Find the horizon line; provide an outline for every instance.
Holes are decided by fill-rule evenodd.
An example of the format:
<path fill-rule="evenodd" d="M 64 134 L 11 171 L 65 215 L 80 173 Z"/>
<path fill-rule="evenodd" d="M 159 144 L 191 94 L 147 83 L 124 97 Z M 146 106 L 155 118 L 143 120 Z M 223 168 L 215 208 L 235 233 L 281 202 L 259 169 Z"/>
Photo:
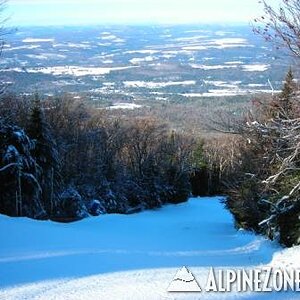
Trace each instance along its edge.
<path fill-rule="evenodd" d="M 217 22 L 211 21 L 213 22 L 177 22 L 179 23 L 173 22 L 144 22 L 146 23 L 141 22 L 123 23 L 119 22 L 105 23 L 85 23 L 75 24 L 77 23 L 71 24 L 45 24 L 41 25 L 35 24 L 28 24 L 20 25 L 8 24 L 4 27 L 9 29 L 12 28 L 23 28 L 34 27 L 38 28 L 53 27 L 93 27 L 102 26 L 113 27 L 117 26 L 122 27 L 122 26 L 126 27 L 135 26 L 155 26 L 159 27 L 170 26 L 221 26 L 219 27 L 226 26 L 249 26 L 251 29 L 251 21 L 236 21 L 228 22 L 230 21 Z"/>

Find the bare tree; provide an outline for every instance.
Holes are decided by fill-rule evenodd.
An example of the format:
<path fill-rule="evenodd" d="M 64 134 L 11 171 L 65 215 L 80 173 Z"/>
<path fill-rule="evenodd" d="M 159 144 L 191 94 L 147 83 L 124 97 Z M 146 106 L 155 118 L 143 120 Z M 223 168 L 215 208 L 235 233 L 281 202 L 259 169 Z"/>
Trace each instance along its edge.
<path fill-rule="evenodd" d="M 9 18 L 9 16 L 7 16 L 5 12 L 7 7 L 7 0 L 0 0 L 0 56 L 2 53 L 5 42 L 4 39 L 5 36 L 14 32 L 16 30 L 11 28 L 6 27 L 6 24 Z M 0 82 L 0 95 L 4 93 L 8 85 L 5 83 L 3 82 L 6 81 L 2 79 L 4 79 L 1 75 Z"/>
<path fill-rule="evenodd" d="M 0 0 L 0 37 L 1 43 L 3 43 L 3 39 L 1 38 L 12 31 L 7 28 L 6 28 L 5 24 L 6 24 L 9 18 L 5 13 L 5 11 L 7 7 L 7 0 Z"/>
<path fill-rule="evenodd" d="M 264 7 L 264 15 L 254 20 L 254 32 L 255 32 L 261 35 L 268 41 L 274 42 L 278 47 L 282 47 L 289 50 L 292 54 L 298 58 L 300 58 L 300 4 L 299 0 L 282 0 L 278 7 L 274 7 L 268 4 L 268 1 L 264 0 L 260 1 Z"/>

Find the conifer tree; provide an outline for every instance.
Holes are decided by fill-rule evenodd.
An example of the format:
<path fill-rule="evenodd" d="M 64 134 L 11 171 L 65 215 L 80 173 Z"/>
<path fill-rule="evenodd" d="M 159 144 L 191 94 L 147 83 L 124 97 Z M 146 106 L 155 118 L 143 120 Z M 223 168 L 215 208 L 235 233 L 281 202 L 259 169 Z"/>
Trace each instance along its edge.
<path fill-rule="evenodd" d="M 291 68 L 290 68 L 285 78 L 285 82 L 281 93 L 279 96 L 279 105 L 281 110 L 280 115 L 280 117 L 285 118 L 289 118 L 292 111 L 292 99 L 294 95 L 296 87 L 294 81 L 294 76 Z"/>
<path fill-rule="evenodd" d="M 263 115 L 268 119 L 286 120 L 292 118 L 295 112 L 294 108 L 295 100 L 295 95 L 297 91 L 297 86 L 294 80 L 294 76 L 291 67 L 286 75 L 283 86 L 281 91 L 278 95 L 274 96 L 272 101 L 264 107 Z"/>
<path fill-rule="evenodd" d="M 41 189 L 38 180 L 38 172 L 37 170 L 39 167 L 31 153 L 34 146 L 33 142 L 26 134 L 23 129 L 16 126 L 6 124 L 0 120 L 0 212 L 12 216 L 26 216 L 34 218 L 45 218 L 46 216 L 45 212 L 40 202 Z"/>
<path fill-rule="evenodd" d="M 27 131 L 30 137 L 35 140 L 35 146 L 33 153 L 37 163 L 40 167 L 40 184 L 42 188 L 42 202 L 49 216 L 54 215 L 57 204 L 56 197 L 56 193 L 59 187 L 60 176 L 59 167 L 59 158 L 56 144 L 52 136 L 50 127 L 46 120 L 41 105 L 41 101 L 36 93 Z"/>

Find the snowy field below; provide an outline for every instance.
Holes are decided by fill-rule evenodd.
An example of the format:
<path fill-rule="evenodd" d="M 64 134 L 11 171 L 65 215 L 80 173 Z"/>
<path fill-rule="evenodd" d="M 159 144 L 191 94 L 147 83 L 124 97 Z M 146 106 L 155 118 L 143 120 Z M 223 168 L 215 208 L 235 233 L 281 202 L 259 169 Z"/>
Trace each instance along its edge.
<path fill-rule="evenodd" d="M 177 271 L 185 265 L 193 273 L 201 287 L 205 285 L 210 266 L 220 269 L 256 268 L 266 266 L 289 268 L 300 268 L 300 247 L 284 250 L 277 244 L 245 231 L 236 231 L 230 213 L 224 209 L 220 198 L 191 198 L 188 202 L 177 205 L 167 205 L 160 209 L 129 215 L 118 215 L 114 214 L 91 218 L 69 224 L 56 223 L 49 221 L 37 221 L 24 218 L 12 218 L 0 215 L 0 299 L 59 299 L 63 300 L 90 299 L 119 300 L 190 299 L 300 299 L 300 295 L 295 292 L 269 293 L 198 293 L 172 293 L 166 292 Z"/>

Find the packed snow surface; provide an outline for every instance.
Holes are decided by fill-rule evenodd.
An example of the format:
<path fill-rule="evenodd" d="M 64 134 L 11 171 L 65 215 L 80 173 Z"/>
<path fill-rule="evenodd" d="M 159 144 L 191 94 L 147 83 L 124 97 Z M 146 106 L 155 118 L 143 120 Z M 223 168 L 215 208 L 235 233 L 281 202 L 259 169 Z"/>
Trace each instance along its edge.
<path fill-rule="evenodd" d="M 299 299 L 299 294 L 291 292 L 286 293 L 207 293 L 203 292 L 185 293 L 171 293 L 167 291 L 177 272 L 185 266 L 192 272 L 201 287 L 205 283 L 209 267 L 228 269 L 261 267 L 266 265 L 287 268 L 300 268 L 300 247 L 284 250 L 277 244 L 245 231 L 238 231 L 234 228 L 232 218 L 228 211 L 224 209 L 220 198 L 192 198 L 188 202 L 177 205 L 167 205 L 160 209 L 129 215 L 103 215 L 68 224 L 55 223 L 50 221 L 37 221 L 24 218 L 12 218 L 0 215 L 0 299 L 59 299 L 63 300 L 90 299 L 120 300 L 163 299 Z"/>

